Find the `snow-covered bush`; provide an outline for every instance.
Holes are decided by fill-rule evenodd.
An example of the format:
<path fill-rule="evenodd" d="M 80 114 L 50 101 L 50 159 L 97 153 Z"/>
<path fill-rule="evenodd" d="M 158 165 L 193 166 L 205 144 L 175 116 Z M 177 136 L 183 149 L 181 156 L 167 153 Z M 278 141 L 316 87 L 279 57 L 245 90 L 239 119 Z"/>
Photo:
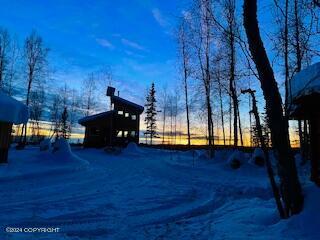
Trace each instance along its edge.
<path fill-rule="evenodd" d="M 70 145 L 67 140 L 63 138 L 61 138 L 57 139 L 54 143 L 53 148 L 53 152 L 63 153 L 64 154 L 69 155 L 67 154 L 72 154 L 71 148 Z"/>
<path fill-rule="evenodd" d="M 135 142 L 130 142 L 127 146 L 123 151 L 123 153 L 127 154 L 131 154 L 135 155 L 143 153 L 142 152 L 142 151 L 139 147 Z"/>
<path fill-rule="evenodd" d="M 60 138 L 56 140 L 53 145 L 53 154 L 56 155 L 58 160 L 66 162 L 76 162 L 87 165 L 89 164 L 87 161 L 80 158 L 73 154 L 71 149 L 70 145 L 67 140 L 63 138 Z"/>
<path fill-rule="evenodd" d="M 264 166 L 265 160 L 265 158 L 263 150 L 260 148 L 255 148 L 255 149 L 250 160 L 249 161 L 250 164 L 253 164 L 259 166 Z"/>
<path fill-rule="evenodd" d="M 51 139 L 45 139 L 41 141 L 40 144 L 40 151 L 47 151 L 51 150 Z"/>
<path fill-rule="evenodd" d="M 227 161 L 229 166 L 234 169 L 238 169 L 242 165 L 244 157 L 243 153 L 238 150 L 235 150 L 230 156 Z"/>

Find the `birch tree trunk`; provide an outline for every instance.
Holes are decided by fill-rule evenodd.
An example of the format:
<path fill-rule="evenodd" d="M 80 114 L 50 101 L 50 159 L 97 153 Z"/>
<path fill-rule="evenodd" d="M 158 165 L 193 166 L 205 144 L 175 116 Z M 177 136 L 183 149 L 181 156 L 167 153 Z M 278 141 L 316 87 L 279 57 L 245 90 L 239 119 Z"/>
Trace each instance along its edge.
<path fill-rule="evenodd" d="M 248 41 L 249 49 L 257 69 L 259 78 L 266 103 L 266 110 L 270 126 L 272 143 L 274 150 L 275 156 L 278 161 L 279 173 L 281 184 L 281 194 L 284 202 L 285 210 L 285 217 L 289 217 L 290 215 L 299 213 L 302 209 L 303 205 L 303 197 L 301 192 L 301 188 L 296 169 L 296 166 L 289 141 L 288 122 L 286 118 L 283 114 L 282 101 L 274 74 L 261 38 L 257 17 L 257 0 L 244 0 L 243 14 L 244 18 L 244 26 Z"/>

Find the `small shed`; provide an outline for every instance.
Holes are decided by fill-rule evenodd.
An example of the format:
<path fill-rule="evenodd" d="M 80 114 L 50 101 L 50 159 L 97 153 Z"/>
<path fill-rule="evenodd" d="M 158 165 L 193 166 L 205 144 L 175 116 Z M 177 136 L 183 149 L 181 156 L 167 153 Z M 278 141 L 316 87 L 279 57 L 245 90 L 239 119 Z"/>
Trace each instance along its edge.
<path fill-rule="evenodd" d="M 78 121 L 81 125 L 85 127 L 85 131 L 84 144 L 85 147 L 94 147 L 117 146 L 125 146 L 127 143 L 132 142 L 139 143 L 140 116 L 144 110 L 144 107 L 120 97 L 114 95 L 115 89 L 111 87 L 108 87 L 107 92 L 107 96 L 109 96 L 111 101 L 111 110 L 82 118 Z"/>
<path fill-rule="evenodd" d="M 10 146 L 12 127 L 13 124 L 18 124 L 27 123 L 29 114 L 28 113 L 28 108 L 24 104 L 9 96 L 2 92 L 0 92 L 0 163 L 7 163 L 9 146 Z"/>
<path fill-rule="evenodd" d="M 288 108 L 291 119 L 300 120 L 308 120 L 310 127 L 310 137 L 311 159 L 311 179 L 315 182 L 320 185 L 320 63 L 316 63 L 308 67 L 295 75 L 290 82 L 290 89 L 288 97 Z"/>

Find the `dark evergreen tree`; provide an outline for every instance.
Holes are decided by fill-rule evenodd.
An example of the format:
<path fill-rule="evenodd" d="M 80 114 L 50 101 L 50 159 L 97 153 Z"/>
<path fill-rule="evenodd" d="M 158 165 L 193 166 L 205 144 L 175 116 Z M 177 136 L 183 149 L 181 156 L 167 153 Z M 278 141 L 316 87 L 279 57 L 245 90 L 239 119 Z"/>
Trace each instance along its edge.
<path fill-rule="evenodd" d="M 70 138 L 70 125 L 68 119 L 68 110 L 66 106 L 65 106 L 61 116 L 61 135 L 63 138 L 68 139 Z"/>
<path fill-rule="evenodd" d="M 262 136 L 264 140 L 265 145 L 268 147 L 272 146 L 271 143 L 270 133 L 270 129 L 268 125 L 268 118 L 265 112 L 264 112 L 260 115 L 262 115 L 261 122 Z M 256 123 L 255 123 L 252 128 L 251 134 L 252 136 L 253 146 L 257 147 L 261 147 L 261 141 L 259 136 L 258 129 Z M 253 114 L 252 110 L 249 114 Z"/>
<path fill-rule="evenodd" d="M 153 140 L 153 138 L 157 137 L 157 131 L 156 133 L 157 128 L 156 121 L 157 121 L 156 117 L 157 113 L 156 106 L 156 101 L 157 103 L 155 96 L 156 91 L 155 90 L 155 86 L 153 82 L 146 98 L 146 105 L 145 103 L 146 110 L 146 114 L 145 121 L 146 127 L 145 136 L 150 138 L 150 144 L 152 144 Z"/>

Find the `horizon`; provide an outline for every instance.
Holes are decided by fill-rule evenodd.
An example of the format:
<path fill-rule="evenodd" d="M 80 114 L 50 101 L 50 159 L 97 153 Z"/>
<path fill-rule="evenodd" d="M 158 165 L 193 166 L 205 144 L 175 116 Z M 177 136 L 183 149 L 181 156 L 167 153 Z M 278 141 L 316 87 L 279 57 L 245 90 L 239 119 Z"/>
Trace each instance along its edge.
<path fill-rule="evenodd" d="M 84 1 L 39 1 L 30 1 L 26 4 L 21 4 L 20 0 L 6 1 L 1 1 L 3 13 L 0 17 L 2 27 L 8 30 L 12 38 L 16 39 L 22 49 L 24 39 L 34 30 L 41 36 L 44 42 L 44 46 L 50 49 L 48 57 L 50 75 L 47 81 L 48 87 L 45 92 L 49 96 L 66 84 L 71 88 L 81 91 L 83 81 L 91 73 L 106 69 L 112 71 L 112 79 L 110 83 L 120 91 L 120 96 L 144 106 L 146 90 L 153 81 L 156 86 L 157 96 L 160 100 L 164 88 L 169 89 L 170 94 L 175 94 L 182 85 L 179 67 L 176 33 L 181 16 L 187 12 L 190 5 L 190 0 L 167 2 L 160 1 L 134 0 L 129 3 L 122 1 L 116 3 L 112 2 L 96 1 L 94 5 Z M 191 103 L 192 115 L 191 131 L 193 135 L 193 144 L 203 144 L 207 141 L 204 124 L 198 116 L 201 104 L 197 103 L 200 97 L 195 94 L 190 101 L 196 104 Z M 239 95 L 244 144 L 246 146 L 250 140 L 249 125 L 249 110 L 246 97 Z M 186 144 L 186 134 L 185 111 L 182 107 L 179 111 L 177 119 L 179 138 L 175 142 Z M 260 113 L 262 113 L 264 102 L 258 81 L 250 77 L 250 84 L 256 89 Z M 91 113 L 97 113 L 108 109 L 108 99 L 103 95 L 104 89 L 100 89 L 99 106 Z M 260 18 L 263 37 L 267 38 L 266 30 L 270 28 L 271 23 L 269 19 L 271 13 L 265 13 Z M 276 65 L 275 72 L 280 91 L 284 91 L 282 69 Z M 296 146 L 297 137 L 296 130 L 296 123 L 292 121 L 290 129 L 292 144 Z M 215 139 L 221 142 L 221 129 L 218 118 L 215 124 Z M 266 2 L 261 2 L 260 12 L 270 8 L 270 4 Z M 159 112 L 158 121 L 158 131 L 161 136 L 162 116 Z M 23 94 L 17 85 L 16 98 L 24 100 Z M 83 128 L 76 126 L 76 137 L 83 136 Z M 141 116 L 141 142 L 145 141 L 142 133 L 146 130 Z M 42 117 L 41 121 L 48 122 L 48 108 Z M 166 138 L 170 139 L 170 130 L 166 128 Z M 266 44 L 266 49 L 271 49 L 270 44 Z M 191 85 L 198 80 L 191 79 Z M 240 79 L 240 83 L 246 80 Z M 179 101 L 183 101 L 182 95 Z M 227 125 L 225 130 L 229 131 Z M 273 55 L 273 51 L 268 51 Z M 230 143 L 232 139 L 226 141 Z"/>

